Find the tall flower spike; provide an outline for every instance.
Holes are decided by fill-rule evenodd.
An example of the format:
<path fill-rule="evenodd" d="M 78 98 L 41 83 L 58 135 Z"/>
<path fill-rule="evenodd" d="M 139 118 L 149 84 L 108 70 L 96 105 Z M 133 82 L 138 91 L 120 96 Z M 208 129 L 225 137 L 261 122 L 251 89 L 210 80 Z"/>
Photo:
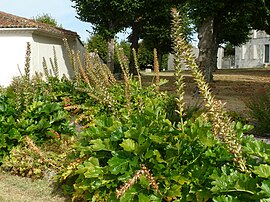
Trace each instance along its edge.
<path fill-rule="evenodd" d="M 181 24 L 181 20 L 179 16 L 179 15 L 174 14 L 178 12 L 174 8 L 172 11 L 173 16 L 172 27 L 173 49 L 174 55 L 174 63 L 175 71 L 176 85 L 177 87 L 176 92 L 177 96 L 176 100 L 178 107 L 178 112 L 180 116 L 181 124 L 181 130 L 184 131 L 184 124 L 183 120 L 184 112 L 184 86 L 185 86 L 184 82 L 184 78 L 182 72 L 183 63 L 183 59 L 181 54 L 183 50 L 182 43 L 182 33 L 180 28 L 179 27 Z"/>
<path fill-rule="evenodd" d="M 27 42 L 26 54 L 25 59 L 24 73 L 25 73 L 23 78 L 24 82 L 24 94 L 23 92 L 24 100 L 24 106 L 27 106 L 29 104 L 30 100 L 30 70 L 31 51 L 31 46 L 29 42 Z"/>
<path fill-rule="evenodd" d="M 182 32 L 182 28 L 179 14 L 176 9 L 172 9 L 173 23 L 173 34 L 175 49 L 176 59 L 176 63 L 185 63 L 186 66 L 191 69 L 192 74 L 195 81 L 205 102 L 205 105 L 208 110 L 208 119 L 212 122 L 213 126 L 212 130 L 216 138 L 225 144 L 227 149 L 234 155 L 234 160 L 240 170 L 245 172 L 248 171 L 245 160 L 243 157 L 242 152 L 241 145 L 238 140 L 231 121 L 225 110 L 224 105 L 220 101 L 216 101 L 212 95 L 209 86 L 205 81 L 205 79 L 202 73 L 199 69 L 195 61 L 194 55 L 191 52 L 191 47 L 187 43 L 184 38 Z M 176 68 L 176 72 L 180 72 Z"/>
<path fill-rule="evenodd" d="M 131 89 L 130 83 L 130 79 L 128 63 L 127 58 L 125 56 L 122 48 L 117 48 L 116 50 L 119 62 L 124 75 L 125 85 L 125 94 L 127 102 L 127 104 L 126 105 L 129 112 L 131 111 L 131 98 L 130 87 Z"/>
<path fill-rule="evenodd" d="M 141 165 L 141 169 L 135 172 L 135 175 L 130 179 L 122 186 L 116 190 L 116 197 L 119 198 L 131 187 L 144 175 L 147 179 L 149 183 L 149 187 L 150 186 L 158 193 L 160 193 L 159 186 L 158 188 L 158 183 L 156 181 L 148 168 L 143 164 Z"/>
<path fill-rule="evenodd" d="M 155 47 L 154 50 L 154 67 L 155 79 L 156 89 L 158 93 L 160 89 L 160 85 L 159 87 L 160 83 L 159 70 L 159 65 L 157 53 L 157 49 Z"/>
<path fill-rule="evenodd" d="M 133 48 L 132 51 L 134 59 L 136 71 L 137 71 L 138 78 L 139 82 L 140 88 L 142 88 L 142 83 L 140 71 L 138 63 L 138 60 L 135 48 Z"/>

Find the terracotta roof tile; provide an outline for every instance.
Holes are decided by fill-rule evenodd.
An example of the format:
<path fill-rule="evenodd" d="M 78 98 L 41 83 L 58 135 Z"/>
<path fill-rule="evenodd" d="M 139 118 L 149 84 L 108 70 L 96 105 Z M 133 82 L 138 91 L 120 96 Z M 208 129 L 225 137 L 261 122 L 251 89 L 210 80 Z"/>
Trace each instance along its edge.
<path fill-rule="evenodd" d="M 29 19 L 17 16 L 7 13 L 0 11 L 0 31 L 2 27 L 3 28 L 36 28 L 42 31 L 49 32 L 56 34 L 62 35 L 64 36 L 68 35 L 72 35 L 78 37 L 78 34 L 75 32 L 68 30 L 60 28 L 55 27 L 44 23 L 34 21 L 34 20 Z"/>

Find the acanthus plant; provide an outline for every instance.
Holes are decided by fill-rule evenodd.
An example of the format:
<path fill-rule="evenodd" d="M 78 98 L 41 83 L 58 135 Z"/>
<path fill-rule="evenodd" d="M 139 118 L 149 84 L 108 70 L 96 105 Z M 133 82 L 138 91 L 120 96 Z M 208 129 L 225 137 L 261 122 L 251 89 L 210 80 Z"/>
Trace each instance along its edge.
<path fill-rule="evenodd" d="M 166 92 L 159 92 L 159 83 L 146 87 L 142 87 L 140 74 L 138 77 L 138 81 L 128 74 L 128 64 L 120 49 L 118 53 L 125 80 L 125 87 L 118 83 L 114 83 L 113 87 L 106 87 L 108 92 L 111 96 L 110 108 L 112 113 L 101 113 L 93 118 L 86 129 L 81 132 L 81 136 L 75 145 L 75 151 L 72 156 L 73 162 L 58 174 L 58 182 L 62 184 L 65 192 L 73 196 L 73 200 L 96 201 L 226 201 L 267 201 L 270 196 L 270 184 L 269 145 L 255 140 L 252 136 L 244 137 L 244 133 L 251 129 L 250 126 L 232 122 L 228 116 L 221 103 L 215 100 L 210 91 L 190 52 L 190 48 L 182 37 L 180 19 L 177 11 L 173 10 L 173 31 L 176 60 L 177 99 L 180 122 L 176 124 L 167 119 L 170 97 Z M 197 117 L 190 119 L 184 119 L 185 111 L 183 100 L 184 89 L 183 78 L 181 74 L 181 65 L 183 61 L 190 67 L 194 78 L 205 102 L 206 111 Z"/>

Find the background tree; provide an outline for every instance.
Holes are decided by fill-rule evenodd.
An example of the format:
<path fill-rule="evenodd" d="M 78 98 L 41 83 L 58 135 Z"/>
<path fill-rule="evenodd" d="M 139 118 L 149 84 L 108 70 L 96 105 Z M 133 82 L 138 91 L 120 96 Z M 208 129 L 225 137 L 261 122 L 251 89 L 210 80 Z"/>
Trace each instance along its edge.
<path fill-rule="evenodd" d="M 104 61 L 106 61 L 107 57 L 107 43 L 105 38 L 101 35 L 97 33 L 90 36 L 91 37 L 87 39 L 87 49 L 89 52 L 93 52 L 97 50 L 100 58 Z"/>
<path fill-rule="evenodd" d="M 148 67 L 149 65 L 153 66 L 153 60 L 154 58 L 152 46 L 151 48 L 147 47 L 146 43 L 145 45 L 145 40 L 143 40 L 139 43 L 138 56 L 138 61 L 140 69 L 144 69 Z"/>
<path fill-rule="evenodd" d="M 176 5 L 183 0 L 168 1 L 170 0 L 115 0 L 111 1 L 107 0 L 70 0 L 75 3 L 74 7 L 78 14 L 78 18 L 83 21 L 89 22 L 94 25 L 94 30 L 103 36 L 108 41 L 108 55 L 107 64 L 113 72 L 114 38 L 115 34 L 128 27 L 132 29 L 132 32 L 129 38 L 131 45 L 131 49 L 133 48 L 137 51 L 139 46 L 138 42 L 144 30 L 144 36 L 152 37 L 157 39 L 156 42 L 151 42 L 161 50 L 160 53 L 164 52 L 164 49 L 168 49 L 170 46 L 169 40 L 170 11 L 171 7 Z M 135 72 L 133 57 L 131 57 L 131 72 Z M 145 34 L 151 30 L 152 30 L 152 34 Z M 163 33 L 158 37 L 158 32 Z M 149 26 L 145 30 L 143 26 Z M 149 23 L 151 23 L 151 29 Z"/>
<path fill-rule="evenodd" d="M 41 15 L 36 15 L 38 16 L 31 18 L 34 20 L 38 22 L 40 22 L 48 24 L 53 26 L 56 27 L 62 28 L 62 25 L 57 23 L 56 19 L 51 16 L 50 14 L 46 13 L 45 13 Z"/>
<path fill-rule="evenodd" d="M 158 48 L 159 58 L 161 63 L 162 54 L 171 50 L 170 29 L 171 19 L 170 12 L 171 8 L 177 5 L 182 1 L 177 0 L 173 1 L 163 0 L 142 0 L 140 1 L 131 1 L 133 5 L 128 11 L 128 16 L 130 16 L 128 24 L 132 28 L 132 32 L 130 38 L 131 45 L 131 49 L 134 48 L 138 53 L 139 43 L 140 38 L 145 40 L 144 45 L 148 44 L 147 46 L 152 48 Z M 130 63 L 131 72 L 136 72 L 133 59 L 131 57 L 131 65 Z M 129 3 L 129 0 L 124 2 Z M 126 6 L 130 6 L 127 3 Z"/>
<path fill-rule="evenodd" d="M 106 39 L 107 43 L 107 64 L 111 71 L 114 72 L 114 39 L 115 35 L 126 27 L 126 16 L 123 12 L 124 10 L 122 6 L 122 1 L 118 0 L 70 0 L 75 3 L 74 7 L 77 13 L 80 20 L 91 23 L 94 27 L 94 31 L 100 34 Z"/>
<path fill-rule="evenodd" d="M 144 47 L 151 51 L 155 48 L 157 49 L 159 64 L 163 64 L 163 56 L 169 54 L 167 53 L 172 52 L 171 28 L 171 20 L 172 22 L 171 9 L 174 4 L 168 4 L 166 8 L 160 8 L 160 10 L 153 11 L 151 14 L 153 16 L 146 17 L 142 29 L 141 37 L 143 40 Z M 181 13 L 184 33 L 185 38 L 187 42 L 191 42 L 192 36 L 195 32 L 194 31 L 193 20 L 188 17 L 187 8 L 182 4 L 180 4 L 178 9 Z M 164 66 L 163 68 L 167 69 Z M 167 59 L 167 57 L 164 58 Z"/>
<path fill-rule="evenodd" d="M 236 46 L 246 42 L 249 38 L 250 30 L 254 28 L 256 29 L 265 30 L 269 29 L 269 1 L 261 0 L 240 0 L 236 1 L 232 0 L 207 0 L 203 1 L 197 0 L 186 0 L 189 11 L 189 15 L 195 22 L 197 28 L 199 41 L 198 48 L 199 46 L 199 52 L 198 63 L 200 67 L 204 72 L 206 76 L 206 80 L 209 82 L 213 81 L 213 72 L 216 68 L 217 64 L 217 53 L 219 45 L 223 43 L 229 42 L 233 45 Z"/>

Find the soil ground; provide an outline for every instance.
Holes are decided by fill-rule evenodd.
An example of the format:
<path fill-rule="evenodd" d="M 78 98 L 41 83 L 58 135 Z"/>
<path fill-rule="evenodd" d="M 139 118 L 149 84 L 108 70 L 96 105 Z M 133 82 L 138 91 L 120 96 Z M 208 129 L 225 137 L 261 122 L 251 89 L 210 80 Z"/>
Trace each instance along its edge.
<path fill-rule="evenodd" d="M 261 68 L 257 69 L 235 69 L 217 70 L 214 74 L 214 83 L 211 83 L 210 86 L 214 96 L 218 99 L 225 103 L 228 111 L 233 111 L 239 113 L 247 118 L 248 118 L 248 109 L 246 105 L 246 102 L 253 98 L 265 93 L 267 89 L 270 85 L 270 69 L 266 68 Z M 185 82 L 185 94 L 184 98 L 186 105 L 193 104 L 200 101 L 198 97 L 194 96 L 195 88 L 195 84 L 191 75 L 190 71 L 183 71 L 184 78 Z M 169 81 L 160 89 L 173 93 L 175 93 L 176 86 L 174 84 L 175 80 L 173 72 L 161 72 L 160 75 L 162 79 L 165 79 Z M 153 73 L 143 73 L 143 81 L 150 82 L 153 80 Z"/>

